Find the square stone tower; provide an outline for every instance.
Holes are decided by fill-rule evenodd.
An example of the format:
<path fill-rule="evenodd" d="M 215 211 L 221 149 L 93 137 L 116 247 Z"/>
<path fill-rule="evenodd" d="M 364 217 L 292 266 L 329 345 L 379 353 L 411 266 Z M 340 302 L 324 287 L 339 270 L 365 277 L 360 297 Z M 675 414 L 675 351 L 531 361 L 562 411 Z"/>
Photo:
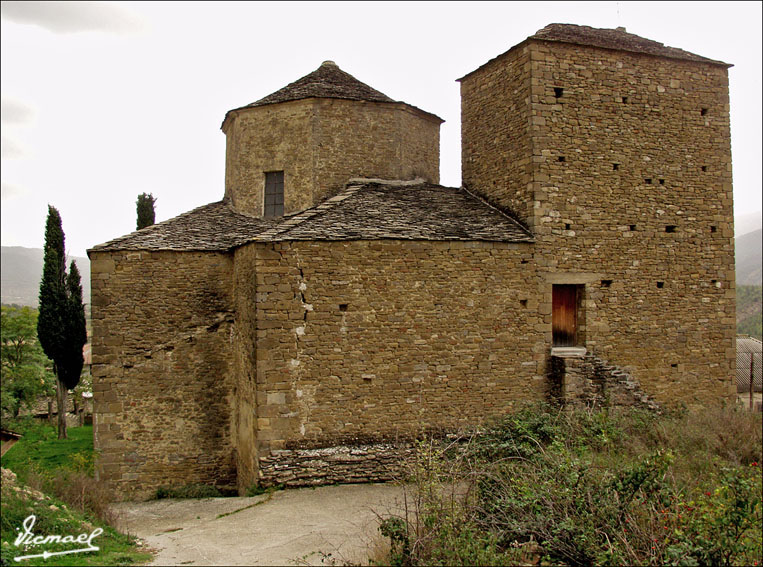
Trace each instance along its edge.
<path fill-rule="evenodd" d="M 462 163 L 464 186 L 497 204 L 511 209 L 536 235 L 535 262 L 542 275 L 539 291 L 547 304 L 546 332 L 555 344 L 561 344 L 552 323 L 558 305 L 570 304 L 570 330 L 563 345 L 584 347 L 634 371 L 646 389 L 664 400 L 684 400 L 688 405 L 726 393 L 733 363 L 735 307 L 731 158 L 729 120 L 728 65 L 628 33 L 622 27 L 615 30 L 554 23 L 460 79 L 462 95 Z"/>

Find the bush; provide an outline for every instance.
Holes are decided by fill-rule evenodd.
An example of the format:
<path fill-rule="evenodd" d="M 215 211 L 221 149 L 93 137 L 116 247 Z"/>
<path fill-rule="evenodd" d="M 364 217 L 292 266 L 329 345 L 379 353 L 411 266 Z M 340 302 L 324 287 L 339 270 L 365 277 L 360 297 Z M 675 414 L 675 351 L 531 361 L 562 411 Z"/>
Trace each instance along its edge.
<path fill-rule="evenodd" d="M 398 565 L 461 564 L 499 565 L 541 561 L 567 565 L 616 564 L 662 565 L 751 564 L 761 556 L 761 416 L 732 410 L 656 416 L 639 411 L 565 411 L 541 404 L 526 407 L 493 424 L 482 434 L 465 440 L 461 445 L 422 444 L 411 468 L 415 490 L 409 515 L 382 523 L 382 534 L 391 540 L 391 561 Z"/>

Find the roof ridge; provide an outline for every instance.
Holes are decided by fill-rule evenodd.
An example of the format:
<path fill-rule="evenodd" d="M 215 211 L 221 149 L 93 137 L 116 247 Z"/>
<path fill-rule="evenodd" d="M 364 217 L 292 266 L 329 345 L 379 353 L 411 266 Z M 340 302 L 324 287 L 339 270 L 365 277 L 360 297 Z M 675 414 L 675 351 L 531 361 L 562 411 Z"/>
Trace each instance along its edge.
<path fill-rule="evenodd" d="M 503 209 L 493 204 L 489 201 L 481 196 L 470 191 L 463 185 L 457 190 L 461 190 L 473 198 L 481 202 L 490 208 L 494 210 L 515 224 L 532 239 L 534 240 L 534 236 L 530 229 L 516 218 Z"/>
<path fill-rule="evenodd" d="M 346 188 L 338 194 L 285 220 L 274 227 L 259 234 L 253 241 L 268 241 L 291 230 L 306 221 L 326 212 L 342 201 L 348 198 L 361 189 L 364 185 L 356 184 L 348 184 Z"/>

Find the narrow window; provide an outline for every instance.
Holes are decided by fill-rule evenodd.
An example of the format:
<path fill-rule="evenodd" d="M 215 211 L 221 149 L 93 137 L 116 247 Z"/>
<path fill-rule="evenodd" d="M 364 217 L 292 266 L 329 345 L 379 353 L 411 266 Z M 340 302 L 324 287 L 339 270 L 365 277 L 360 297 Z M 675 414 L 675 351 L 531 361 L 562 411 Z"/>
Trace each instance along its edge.
<path fill-rule="evenodd" d="M 706 108 L 701 108 L 701 116 L 706 116 L 708 111 L 708 109 Z"/>
<path fill-rule="evenodd" d="M 662 289 L 664 286 L 664 282 L 662 281 L 658 281 L 657 284 L 657 288 L 658 288 Z"/>
<path fill-rule="evenodd" d="M 646 184 L 650 184 L 652 183 L 652 179 L 650 178 L 646 178 L 645 181 Z"/>
<path fill-rule="evenodd" d="M 703 165 L 702 167 L 701 165 L 701 170 L 704 172 L 708 171 L 707 170 L 707 166 Z"/>
<path fill-rule="evenodd" d="M 667 225 L 665 228 L 665 232 L 668 233 L 675 233 L 676 231 L 677 226 L 675 225 Z"/>
<path fill-rule="evenodd" d="M 559 99 L 560 98 L 562 97 L 564 90 L 563 88 L 559 87 L 554 87 L 554 92 L 555 98 Z"/>
<path fill-rule="evenodd" d="M 665 179 L 659 179 L 659 183 L 660 185 L 664 185 L 665 183 Z"/>
<path fill-rule="evenodd" d="M 277 171 L 275 172 L 266 172 L 264 202 L 264 217 L 269 218 L 281 216 L 284 214 L 284 171 Z"/>
<path fill-rule="evenodd" d="M 339 310 L 342 312 L 346 312 L 348 308 L 348 304 L 339 304 Z"/>
<path fill-rule="evenodd" d="M 567 223 L 565 223 L 565 230 L 571 230 L 571 224 Z"/>
<path fill-rule="evenodd" d="M 561 162 L 565 162 L 566 160 L 565 156 L 558 156 L 558 161 Z"/>
<path fill-rule="evenodd" d="M 605 287 L 606 288 L 611 287 L 613 280 L 601 280 L 601 287 Z"/>
<path fill-rule="evenodd" d="M 629 225 L 629 230 L 632 231 L 636 231 L 636 229 L 637 225 Z"/>
<path fill-rule="evenodd" d="M 613 163 L 613 170 L 615 171 L 619 170 L 620 163 Z"/>
<path fill-rule="evenodd" d="M 623 96 L 621 100 L 622 100 L 622 103 L 627 103 L 628 99 L 628 97 L 627 96 Z"/>
<path fill-rule="evenodd" d="M 523 307 L 527 307 L 528 300 L 526 299 L 521 299 L 520 301 L 520 305 Z"/>
<path fill-rule="evenodd" d="M 710 231 L 711 233 L 715 233 L 717 231 L 717 227 L 715 226 L 710 226 Z"/>

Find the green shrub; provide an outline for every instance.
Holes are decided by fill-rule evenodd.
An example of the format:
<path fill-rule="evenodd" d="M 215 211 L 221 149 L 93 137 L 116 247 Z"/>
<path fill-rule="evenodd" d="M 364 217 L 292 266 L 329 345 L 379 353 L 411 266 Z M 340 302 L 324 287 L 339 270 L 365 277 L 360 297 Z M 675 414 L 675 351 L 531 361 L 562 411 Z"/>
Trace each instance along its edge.
<path fill-rule="evenodd" d="M 391 561 L 398 565 L 463 564 L 493 565 L 542 562 L 571 565 L 665 565 L 751 564 L 761 556 L 761 416 L 729 409 L 657 416 L 634 410 L 592 412 L 564 410 L 541 404 L 525 407 L 499 421 L 460 447 L 423 443 L 411 468 L 415 492 L 409 501 L 412 511 L 405 517 L 384 523 L 382 533 L 391 541 Z"/>

